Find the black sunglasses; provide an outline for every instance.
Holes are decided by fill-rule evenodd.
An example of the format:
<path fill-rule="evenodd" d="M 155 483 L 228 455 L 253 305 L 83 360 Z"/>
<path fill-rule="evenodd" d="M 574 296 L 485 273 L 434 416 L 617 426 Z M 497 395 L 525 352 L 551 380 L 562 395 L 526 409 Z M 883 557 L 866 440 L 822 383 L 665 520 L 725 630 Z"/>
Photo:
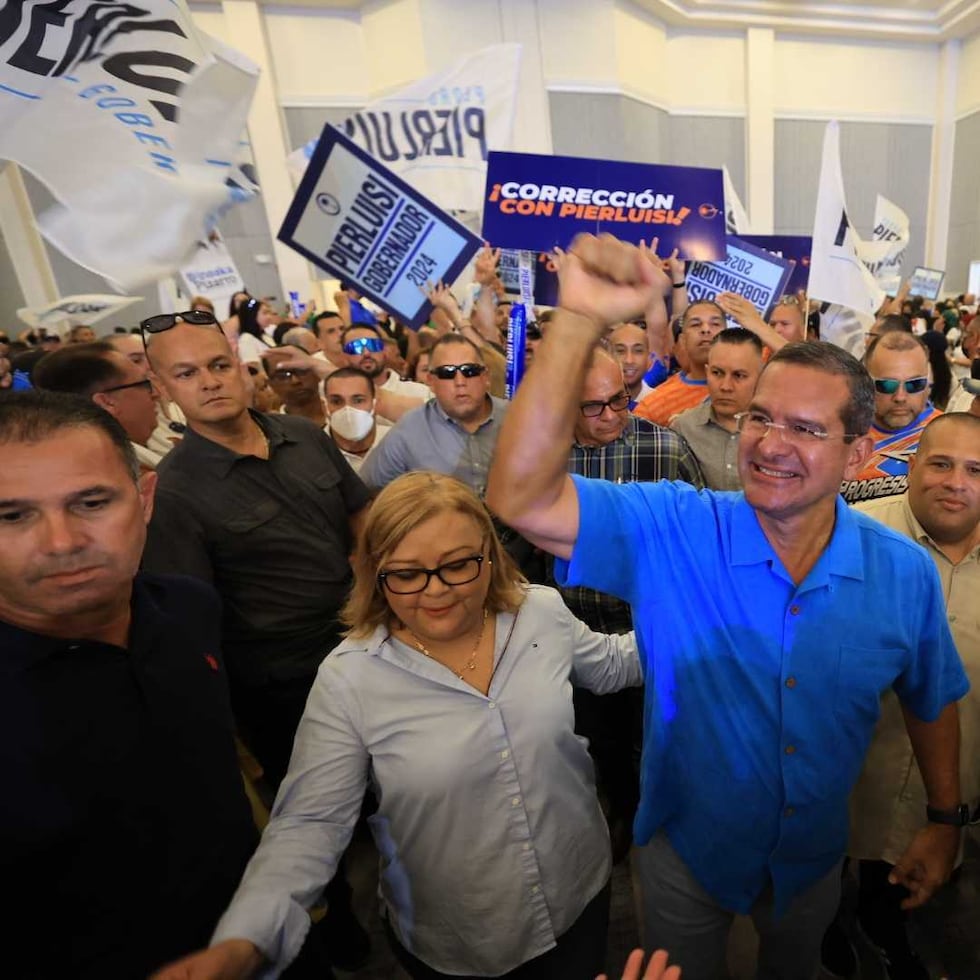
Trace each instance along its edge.
<path fill-rule="evenodd" d="M 143 379 L 138 381 L 106 388 L 100 390 L 100 393 L 107 393 L 120 391 L 130 389 L 140 388 L 150 392 L 152 391 L 152 382 L 148 379 Z"/>
<path fill-rule="evenodd" d="M 475 363 L 466 363 L 459 365 L 445 365 L 434 368 L 429 368 L 429 374 L 433 375 L 440 380 L 451 380 L 455 378 L 457 372 L 467 379 L 473 378 L 483 374 L 486 369 L 486 365 Z"/>
<path fill-rule="evenodd" d="M 213 325 L 221 332 L 221 328 L 213 313 L 203 310 L 192 310 L 176 313 L 168 313 L 155 315 L 141 321 L 139 325 L 142 334 L 157 334 L 173 328 L 179 322 L 203 326 Z"/>

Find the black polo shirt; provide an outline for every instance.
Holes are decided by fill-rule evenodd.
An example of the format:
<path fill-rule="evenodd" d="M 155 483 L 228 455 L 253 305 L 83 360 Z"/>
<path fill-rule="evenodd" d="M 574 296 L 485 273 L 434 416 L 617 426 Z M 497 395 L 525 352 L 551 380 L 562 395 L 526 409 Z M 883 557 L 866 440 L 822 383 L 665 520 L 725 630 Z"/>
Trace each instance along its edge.
<path fill-rule="evenodd" d="M 238 454 L 192 431 L 160 463 L 154 509 L 142 565 L 148 570 L 183 573 L 212 582 L 222 597 L 224 609 L 223 646 L 232 678 L 250 686 L 314 674 L 323 657 L 340 641 L 337 614 L 347 596 L 353 578 L 348 557 L 354 545 L 348 517 L 369 503 L 370 494 L 329 437 L 313 423 L 300 417 L 251 413 L 269 440 L 269 460 Z"/>
<path fill-rule="evenodd" d="M 212 589 L 188 578 L 139 574 L 134 582 L 129 649 L 98 642 L 55 639 L 0 623 L 0 884 L 4 894 L 2 976 L 59 980 L 136 980 L 173 959 L 205 945 L 232 896 L 257 839 L 236 756 L 226 682 L 219 646 L 220 602 Z"/>

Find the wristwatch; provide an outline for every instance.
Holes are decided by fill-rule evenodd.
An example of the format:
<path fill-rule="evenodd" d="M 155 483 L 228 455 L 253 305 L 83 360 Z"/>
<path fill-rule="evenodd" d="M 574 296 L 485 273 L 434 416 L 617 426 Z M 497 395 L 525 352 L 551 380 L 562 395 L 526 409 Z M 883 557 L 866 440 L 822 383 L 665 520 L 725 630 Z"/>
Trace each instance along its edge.
<path fill-rule="evenodd" d="M 932 823 L 936 823 L 962 827 L 969 824 L 971 816 L 969 805 L 962 803 L 951 809 L 939 809 L 926 805 L 927 820 Z"/>

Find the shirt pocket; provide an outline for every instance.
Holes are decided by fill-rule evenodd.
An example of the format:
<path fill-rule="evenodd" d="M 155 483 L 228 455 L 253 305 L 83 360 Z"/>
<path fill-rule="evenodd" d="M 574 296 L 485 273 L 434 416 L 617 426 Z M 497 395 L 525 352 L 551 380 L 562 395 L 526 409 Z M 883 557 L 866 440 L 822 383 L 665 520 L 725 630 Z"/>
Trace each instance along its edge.
<path fill-rule="evenodd" d="M 272 498 L 268 498 L 243 507 L 224 519 L 223 526 L 229 533 L 236 535 L 242 535 L 250 533 L 272 521 L 280 512 L 280 504 Z"/>

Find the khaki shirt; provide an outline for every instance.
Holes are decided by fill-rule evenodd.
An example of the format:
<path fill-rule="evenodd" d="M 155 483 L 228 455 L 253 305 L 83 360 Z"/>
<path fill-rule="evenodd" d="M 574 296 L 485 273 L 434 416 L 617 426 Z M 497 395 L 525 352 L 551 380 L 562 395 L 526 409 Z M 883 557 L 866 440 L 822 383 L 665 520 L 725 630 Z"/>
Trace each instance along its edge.
<path fill-rule="evenodd" d="M 848 852 L 852 857 L 897 862 L 919 828 L 925 826 L 926 793 L 905 727 L 898 699 L 890 690 L 881 700 L 881 715 L 862 771 L 851 797 L 851 838 Z M 958 704 L 961 730 L 960 762 L 962 799 L 974 808 L 980 795 L 980 546 L 976 547 L 956 566 L 940 551 L 913 515 L 907 493 L 856 505 L 859 510 L 922 545 L 935 562 L 942 585 L 951 631 L 972 688 Z"/>
<path fill-rule="evenodd" d="M 714 490 L 735 491 L 742 489 L 738 469 L 738 433 L 728 431 L 716 421 L 709 402 L 705 402 L 674 417 L 670 423 L 670 428 L 681 434 L 687 442 L 701 467 L 706 486 Z"/>

